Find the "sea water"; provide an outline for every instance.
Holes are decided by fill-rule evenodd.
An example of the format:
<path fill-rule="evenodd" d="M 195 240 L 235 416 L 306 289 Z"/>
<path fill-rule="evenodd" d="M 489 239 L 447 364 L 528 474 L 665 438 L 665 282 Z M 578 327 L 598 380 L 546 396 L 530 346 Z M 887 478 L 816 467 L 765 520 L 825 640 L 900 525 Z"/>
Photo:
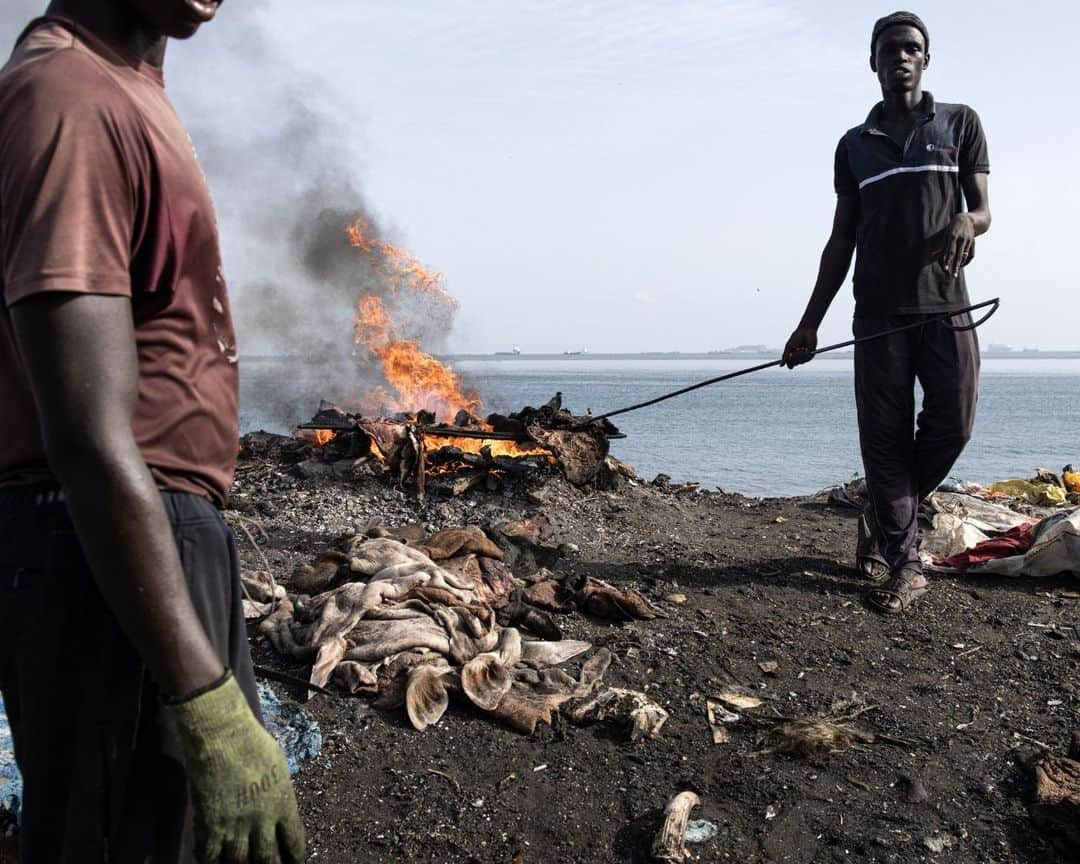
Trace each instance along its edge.
<path fill-rule="evenodd" d="M 677 482 L 696 480 L 706 487 L 763 496 L 810 494 L 861 473 L 850 358 L 820 358 L 795 370 L 771 369 L 703 389 L 614 419 L 626 438 L 612 442 L 612 453 L 649 479 L 662 472 Z M 974 437 L 951 473 L 956 477 L 986 484 L 998 479 L 1030 476 L 1037 466 L 1059 471 L 1067 462 L 1080 463 L 1080 440 L 1074 419 L 1080 394 L 1080 359 L 984 359 Z M 741 358 L 615 357 L 574 356 L 539 359 L 520 356 L 450 360 L 451 365 L 484 397 L 486 410 L 505 412 L 542 404 L 561 391 L 564 406 L 579 415 L 589 409 L 597 414 L 642 401 L 761 361 Z M 242 425 L 247 429 L 269 425 L 252 396 L 276 364 L 246 363 L 242 380 Z M 315 412 L 319 397 L 340 398 L 312 390 L 312 405 L 301 423 Z"/>

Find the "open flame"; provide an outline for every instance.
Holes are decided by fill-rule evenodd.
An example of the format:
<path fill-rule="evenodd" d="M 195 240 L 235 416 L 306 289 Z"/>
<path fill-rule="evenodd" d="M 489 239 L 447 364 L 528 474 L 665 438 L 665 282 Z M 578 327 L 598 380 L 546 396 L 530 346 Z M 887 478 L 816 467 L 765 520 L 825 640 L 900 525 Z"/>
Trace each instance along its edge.
<path fill-rule="evenodd" d="M 435 477 L 467 469 L 486 470 L 497 477 L 508 469 L 489 460 L 499 457 L 530 457 L 550 463 L 557 461 L 552 451 L 531 441 L 519 442 L 481 437 L 492 428 L 476 423 L 483 404 L 477 393 L 465 389 L 459 374 L 422 349 L 419 339 L 411 338 L 416 329 L 412 315 L 417 308 L 451 318 L 459 303 L 445 289 L 442 275 L 428 270 L 410 253 L 375 237 L 366 221 L 358 220 L 345 229 L 349 241 L 364 257 L 377 276 L 378 292 L 369 292 L 358 300 L 353 320 L 355 342 L 366 361 L 378 364 L 385 382 L 368 390 L 360 399 L 360 415 L 345 415 L 356 419 L 358 433 L 370 440 L 370 457 L 384 463 L 400 457 L 400 441 L 394 435 L 389 445 L 399 449 L 384 453 L 381 435 L 366 430 L 364 417 L 383 417 L 391 413 L 406 415 L 387 422 L 411 428 L 407 439 L 420 448 L 415 454 L 443 452 L 426 463 L 423 476 Z M 461 410 L 471 415 L 466 427 L 475 435 L 426 434 L 417 424 L 419 411 L 433 412 L 439 419 L 454 421 Z M 343 433 L 340 428 L 309 428 L 298 434 L 323 448 Z M 342 457 L 348 446 L 333 451 L 333 458 Z"/>
<path fill-rule="evenodd" d="M 369 294 L 360 300 L 354 320 L 355 342 L 381 363 L 383 374 L 393 392 L 383 387 L 372 388 L 362 400 L 364 410 L 376 413 L 391 411 L 411 413 L 422 408 L 444 417 L 453 417 L 460 409 L 475 413 L 483 403 L 474 391 L 466 392 L 457 373 L 423 350 L 416 340 L 399 339 L 382 299 Z"/>
<path fill-rule="evenodd" d="M 537 445 L 523 444 L 512 441 L 500 440 L 494 440 L 459 436 L 442 436 L 428 439 L 429 448 L 436 446 L 440 448 L 449 447 L 454 447 L 465 453 L 480 454 L 483 449 L 487 448 L 492 457 L 504 456 L 517 458 L 524 457 L 541 457 L 549 460 L 553 459 L 551 451 Z"/>
<path fill-rule="evenodd" d="M 370 357 L 378 360 L 389 388 L 375 387 L 362 398 L 362 410 L 373 413 L 431 411 L 438 415 L 451 418 L 460 410 L 476 413 L 483 405 L 477 393 L 464 390 L 460 376 L 433 356 L 423 351 L 418 340 L 401 338 L 385 302 L 373 293 L 360 297 L 354 318 L 354 340 Z M 351 244 L 371 258 L 373 266 L 381 273 L 394 294 L 423 295 L 455 309 L 458 301 L 446 291 L 441 274 L 429 271 L 408 252 L 371 236 L 365 220 L 358 220 L 345 229 Z"/>
<path fill-rule="evenodd" d="M 457 309 L 458 300 L 446 291 L 442 274 L 428 270 L 408 251 L 372 236 L 370 225 L 361 217 L 345 229 L 351 245 L 368 255 L 376 269 L 382 274 L 394 293 L 404 291 L 416 294 L 423 294 L 447 304 L 452 308 Z"/>

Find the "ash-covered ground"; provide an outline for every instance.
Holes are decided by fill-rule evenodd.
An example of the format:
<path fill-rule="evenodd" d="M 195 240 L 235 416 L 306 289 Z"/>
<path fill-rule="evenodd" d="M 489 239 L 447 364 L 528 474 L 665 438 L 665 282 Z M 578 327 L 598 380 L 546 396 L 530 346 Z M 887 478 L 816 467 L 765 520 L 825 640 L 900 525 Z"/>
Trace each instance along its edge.
<path fill-rule="evenodd" d="M 758 499 L 622 478 L 614 490 L 578 489 L 557 475 L 425 502 L 386 480 L 254 457 L 241 461 L 228 518 L 246 526 L 261 552 L 240 532 L 244 568 L 270 568 L 281 579 L 342 536 L 377 522 L 391 528 L 419 522 L 429 530 L 502 522 L 542 511 L 552 522 L 562 554 L 550 569 L 638 589 L 669 615 L 666 619 L 615 624 L 573 613 L 558 617 L 565 634 L 614 652 L 608 683 L 648 692 L 671 714 L 658 739 L 632 742 L 618 725 L 544 727 L 530 738 L 455 703 L 436 727 L 417 733 L 402 712 L 380 713 L 364 698 L 316 694 L 308 704 L 326 738 L 322 755 L 304 765 L 297 784 L 313 860 L 329 862 L 645 862 L 665 804 L 677 791 L 692 790 L 703 800 L 692 816 L 717 826 L 715 838 L 689 847 L 692 861 L 1064 862 L 1030 820 L 1025 806 L 1031 782 L 1022 760 L 1041 742 L 1064 754 L 1080 717 L 1080 589 L 1075 578 L 1040 582 L 935 578 L 929 595 L 908 615 L 884 618 L 865 607 L 852 563 L 855 511 L 812 499 Z M 848 717 L 864 738 L 817 761 L 778 752 L 772 733 L 781 719 Z M 729 742 L 714 744 L 706 699 L 730 689 L 755 694 L 764 704 L 727 727 Z M 256 663 L 305 677 L 310 670 L 277 653 L 251 628 Z M 304 693 L 276 683 L 282 694 L 300 700 Z"/>

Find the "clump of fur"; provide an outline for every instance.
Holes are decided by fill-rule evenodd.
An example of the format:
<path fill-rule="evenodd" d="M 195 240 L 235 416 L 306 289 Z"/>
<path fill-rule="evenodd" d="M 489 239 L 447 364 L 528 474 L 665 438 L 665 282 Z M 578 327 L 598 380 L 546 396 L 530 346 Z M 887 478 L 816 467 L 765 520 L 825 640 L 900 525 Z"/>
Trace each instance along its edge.
<path fill-rule="evenodd" d="M 871 743 L 874 736 L 847 725 L 816 718 L 794 720 L 783 723 L 774 728 L 770 734 L 770 740 L 773 744 L 772 751 L 803 757 L 812 763 L 819 764 L 829 755 L 846 751 L 855 742 Z"/>

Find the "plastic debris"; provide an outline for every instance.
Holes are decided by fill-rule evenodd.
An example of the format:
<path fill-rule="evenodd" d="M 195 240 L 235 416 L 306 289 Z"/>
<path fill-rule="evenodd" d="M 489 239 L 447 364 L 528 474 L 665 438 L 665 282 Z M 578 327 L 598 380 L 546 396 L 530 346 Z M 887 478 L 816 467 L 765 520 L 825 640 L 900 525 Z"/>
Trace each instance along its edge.
<path fill-rule="evenodd" d="M 742 719 L 739 713 L 728 710 L 720 702 L 710 699 L 706 701 L 707 716 L 714 744 L 722 744 L 730 742 L 731 738 L 730 733 L 724 726 L 738 722 Z"/>
<path fill-rule="evenodd" d="M 704 820 L 693 820 L 688 823 L 684 837 L 685 842 L 691 844 L 695 844 L 707 842 L 717 836 L 719 832 L 718 825 Z"/>
<path fill-rule="evenodd" d="M 6 713 L 1 699 L 0 702 L 0 833 L 5 833 L 14 828 L 17 821 L 22 795 L 22 780 L 14 757 L 12 737 Z"/>
<path fill-rule="evenodd" d="M 936 834 L 927 836 L 923 838 L 923 845 L 931 852 L 938 855 L 955 844 L 955 840 L 951 835 L 945 834 Z"/>
<path fill-rule="evenodd" d="M 290 774 L 296 774 L 300 768 L 300 763 L 319 754 L 322 747 L 322 735 L 317 723 L 303 708 L 296 704 L 280 699 L 269 685 L 260 681 L 257 686 L 265 727 L 277 741 L 284 751 L 289 766 Z"/>
<path fill-rule="evenodd" d="M 989 490 L 991 494 L 997 494 L 1024 501 L 1031 504 L 1042 506 L 1057 506 L 1066 503 L 1066 496 L 1065 491 L 1061 486 L 1049 483 L 1015 479 L 995 482 L 990 485 Z"/>
<path fill-rule="evenodd" d="M 717 694 L 714 698 L 719 701 L 722 702 L 729 708 L 737 710 L 751 710 L 760 707 L 763 703 L 761 699 L 753 696 L 734 692 L 725 692 Z"/>
<path fill-rule="evenodd" d="M 1032 530 L 1034 540 L 1030 548 L 1021 554 L 998 558 L 968 567 L 964 572 L 971 575 L 988 574 L 1036 578 L 1053 576 L 1065 573 L 1080 573 L 1080 507 L 1070 511 L 1061 511 L 1039 522 Z"/>

